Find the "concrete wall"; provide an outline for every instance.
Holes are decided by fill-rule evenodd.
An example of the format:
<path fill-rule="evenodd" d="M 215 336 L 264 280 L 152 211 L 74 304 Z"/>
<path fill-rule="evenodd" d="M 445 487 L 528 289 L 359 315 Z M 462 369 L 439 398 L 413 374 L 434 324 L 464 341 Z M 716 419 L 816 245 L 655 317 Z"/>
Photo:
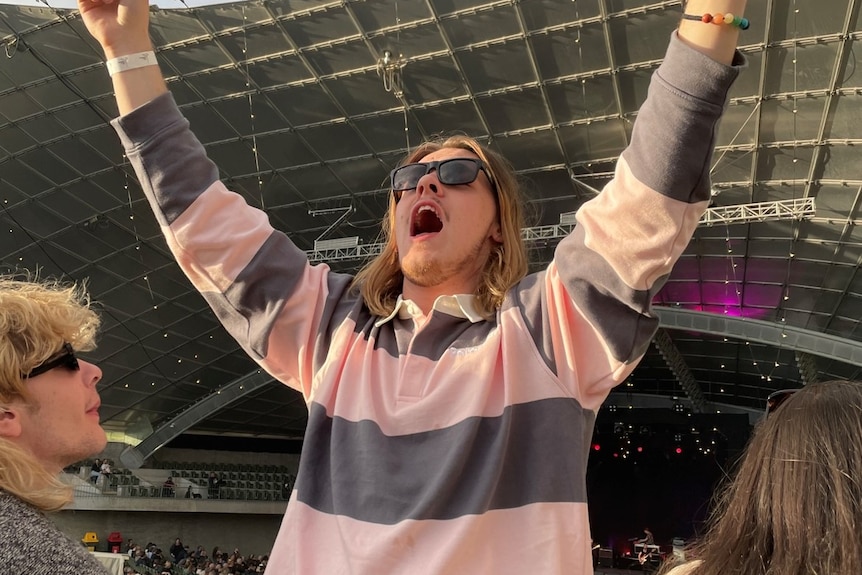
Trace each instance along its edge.
<path fill-rule="evenodd" d="M 102 510 L 98 511 L 66 510 L 50 516 L 60 529 L 75 541 L 80 541 L 86 532 L 95 531 L 100 541 L 96 550 L 106 551 L 108 534 L 119 530 L 124 540 L 132 538 L 134 542 L 142 544 L 153 542 L 166 554 L 177 536 L 193 550 L 199 545 L 203 545 L 210 554 L 214 546 L 230 551 L 237 547 L 243 555 L 261 555 L 270 553 L 282 519 L 282 515 L 252 515 L 209 513 L 185 513 L 165 511 L 147 511 L 143 512 Z"/>
<path fill-rule="evenodd" d="M 220 451 L 210 450 L 186 449 L 161 448 L 143 465 L 147 466 L 151 464 L 151 460 L 170 462 L 189 462 L 222 463 L 268 465 L 287 466 L 295 475 L 298 469 L 299 454 L 265 453 Z"/>

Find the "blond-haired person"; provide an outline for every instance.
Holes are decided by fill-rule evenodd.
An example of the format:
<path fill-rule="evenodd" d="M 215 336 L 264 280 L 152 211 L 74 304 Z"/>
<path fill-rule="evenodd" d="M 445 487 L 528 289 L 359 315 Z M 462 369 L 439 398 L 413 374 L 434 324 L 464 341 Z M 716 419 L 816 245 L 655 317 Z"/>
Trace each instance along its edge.
<path fill-rule="evenodd" d="M 57 283 L 23 281 L 0 276 L 0 534 L 0 567 L 7 573 L 65 575 L 103 575 L 107 572 L 84 548 L 61 533 L 44 513 L 60 510 L 71 501 L 71 490 L 58 479 L 65 466 L 100 452 L 106 446 L 106 436 L 99 423 L 100 400 L 95 386 L 103 374 L 98 367 L 77 357 L 76 352 L 92 350 L 99 321 L 82 289 Z"/>
<path fill-rule="evenodd" d="M 558 246 L 553 262 L 541 273 L 527 275 L 517 179 L 508 163 L 472 138 L 459 138 L 420 145 L 392 173 L 383 253 L 355 278 L 310 264 L 304 254 L 262 214 L 226 188 L 168 92 L 149 38 L 147 0 L 78 0 L 83 22 L 105 51 L 121 117 L 114 122 L 170 246 L 187 275 L 240 344 L 271 375 L 302 393 L 310 411 L 298 477 L 267 570 L 280 575 L 436 575 L 470 573 L 567 575 L 592 572 L 586 493 L 586 461 L 595 414 L 611 389 L 627 377 L 645 351 L 659 323 L 649 310 L 651 299 L 689 239 L 709 201 L 709 169 L 717 123 L 742 59 L 735 51 L 739 27 L 704 24 L 697 15 L 706 12 L 743 13 L 745 0 L 689 0 L 686 18 L 673 38 L 614 178 L 596 199 L 579 208 L 577 229 Z"/>

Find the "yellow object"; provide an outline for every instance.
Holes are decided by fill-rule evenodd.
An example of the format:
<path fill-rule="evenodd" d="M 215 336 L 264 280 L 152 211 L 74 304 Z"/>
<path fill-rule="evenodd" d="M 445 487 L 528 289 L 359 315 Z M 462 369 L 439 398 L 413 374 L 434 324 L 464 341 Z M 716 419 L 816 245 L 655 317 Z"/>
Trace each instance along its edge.
<path fill-rule="evenodd" d="M 100 543 L 96 532 L 86 532 L 82 539 L 82 543 L 87 547 L 88 551 L 92 552 L 96 552 L 95 544 Z"/>

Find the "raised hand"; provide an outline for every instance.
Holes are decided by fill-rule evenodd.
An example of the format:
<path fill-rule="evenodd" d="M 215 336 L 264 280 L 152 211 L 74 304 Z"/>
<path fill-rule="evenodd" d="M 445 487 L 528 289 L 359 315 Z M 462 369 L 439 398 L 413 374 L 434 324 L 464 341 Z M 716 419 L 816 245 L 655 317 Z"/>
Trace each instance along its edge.
<path fill-rule="evenodd" d="M 78 0 L 78 7 L 83 21 L 88 31 L 101 45 L 108 60 L 154 50 L 149 35 L 149 0 Z M 168 90 L 155 59 L 151 57 L 147 61 L 149 65 L 120 71 L 112 76 L 115 96 L 120 114 L 125 114 L 150 101 Z"/>
<path fill-rule="evenodd" d="M 149 14 L 149 0 L 78 0 L 78 8 L 86 27 L 92 36 L 100 43 L 108 59 L 152 49 L 148 32 Z"/>

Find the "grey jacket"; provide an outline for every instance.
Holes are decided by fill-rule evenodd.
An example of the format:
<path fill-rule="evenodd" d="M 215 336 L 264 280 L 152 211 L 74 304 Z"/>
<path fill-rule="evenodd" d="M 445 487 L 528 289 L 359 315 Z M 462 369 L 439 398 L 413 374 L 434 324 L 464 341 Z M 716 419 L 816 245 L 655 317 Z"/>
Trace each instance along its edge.
<path fill-rule="evenodd" d="M 13 575 L 109 575 L 108 571 L 79 543 L 74 542 L 59 530 L 41 511 L 0 489 L 0 573 Z"/>

